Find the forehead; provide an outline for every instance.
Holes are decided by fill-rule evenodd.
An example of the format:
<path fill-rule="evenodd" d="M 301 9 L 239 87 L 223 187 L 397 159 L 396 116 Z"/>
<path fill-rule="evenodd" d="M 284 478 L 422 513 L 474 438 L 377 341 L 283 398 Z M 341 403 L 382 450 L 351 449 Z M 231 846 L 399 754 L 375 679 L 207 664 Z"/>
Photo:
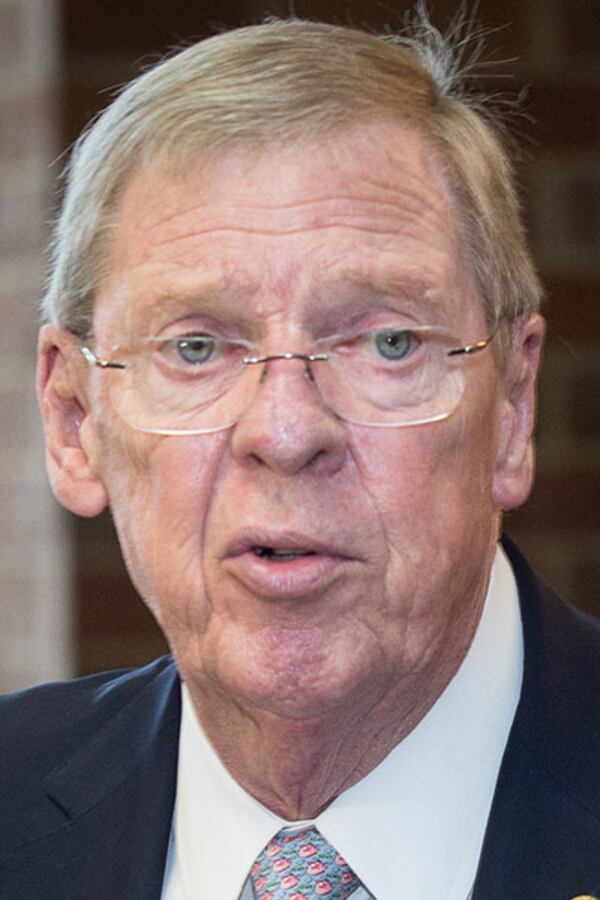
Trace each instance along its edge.
<path fill-rule="evenodd" d="M 96 307 L 96 325 L 115 318 L 137 322 L 151 313 L 197 302 L 216 310 L 235 302 L 239 314 L 318 310 L 338 293 L 362 295 L 404 293 L 418 301 L 452 305 L 454 296 L 472 292 L 462 254 L 454 202 L 436 155 L 416 129 L 389 123 L 372 123 L 317 142 L 299 143 L 259 150 L 242 147 L 230 149 L 217 158 L 199 160 L 187 173 L 177 175 L 150 168 L 134 174 L 123 195 L 109 261 L 109 276 L 102 285 Z"/>

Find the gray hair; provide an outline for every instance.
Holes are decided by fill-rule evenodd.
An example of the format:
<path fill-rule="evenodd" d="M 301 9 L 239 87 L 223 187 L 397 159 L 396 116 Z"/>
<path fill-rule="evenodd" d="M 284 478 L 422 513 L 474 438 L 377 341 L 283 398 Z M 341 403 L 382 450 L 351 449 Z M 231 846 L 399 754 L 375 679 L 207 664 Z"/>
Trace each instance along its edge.
<path fill-rule="evenodd" d="M 243 144 L 257 148 L 337 133 L 368 119 L 380 118 L 413 122 L 436 148 L 454 194 L 465 254 L 473 268 L 489 326 L 505 323 L 538 310 L 542 291 L 527 248 L 513 171 L 502 133 L 479 102 L 466 94 L 459 72 L 460 54 L 425 20 L 410 34 L 377 36 L 351 28 L 291 19 L 274 20 L 214 36 L 193 45 L 160 63 L 131 83 L 77 141 L 70 159 L 63 207 L 56 224 L 52 248 L 53 266 L 43 307 L 47 320 L 82 337 L 91 333 L 94 295 L 106 274 L 110 242 L 119 209 L 119 199 L 131 174 L 148 164 L 175 170 L 226 147 Z"/>

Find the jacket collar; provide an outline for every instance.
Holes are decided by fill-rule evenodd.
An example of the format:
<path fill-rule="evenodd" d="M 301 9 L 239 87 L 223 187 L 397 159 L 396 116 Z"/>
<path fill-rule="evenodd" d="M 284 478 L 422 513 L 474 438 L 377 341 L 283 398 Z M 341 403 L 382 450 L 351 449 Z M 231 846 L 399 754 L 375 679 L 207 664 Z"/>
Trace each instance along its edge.
<path fill-rule="evenodd" d="M 600 895 L 600 780 L 600 717 L 597 710 L 600 693 L 600 626 L 582 614 L 570 611 L 536 578 L 515 546 L 506 537 L 503 542 L 518 580 L 523 623 L 525 652 L 522 692 L 498 780 L 472 900 L 525 900 L 535 896 L 550 900 L 568 900 L 579 895 Z"/>
<path fill-rule="evenodd" d="M 178 736 L 180 711 L 179 684 L 174 663 L 165 659 L 165 665 L 138 691 L 90 738 L 82 744 L 64 765 L 50 773 L 45 782 L 47 795 L 72 819 L 86 813 L 119 788 L 138 767 L 147 765 L 150 758 L 157 753 L 162 754 L 168 751 L 168 741 Z"/>
<path fill-rule="evenodd" d="M 108 897 L 125 897 L 129 900 L 160 900 L 175 792 L 180 714 L 180 689 L 174 662 L 165 657 L 145 669 L 127 673 L 109 681 L 102 681 L 91 697 L 87 688 L 84 703 L 95 707 L 91 720 L 102 725 L 80 727 L 81 745 L 43 780 L 43 790 L 35 797 L 30 796 L 10 817 L 3 862 L 0 868 L 0 896 L 34 900 L 42 896 L 59 897 L 63 900 L 104 900 Z"/>

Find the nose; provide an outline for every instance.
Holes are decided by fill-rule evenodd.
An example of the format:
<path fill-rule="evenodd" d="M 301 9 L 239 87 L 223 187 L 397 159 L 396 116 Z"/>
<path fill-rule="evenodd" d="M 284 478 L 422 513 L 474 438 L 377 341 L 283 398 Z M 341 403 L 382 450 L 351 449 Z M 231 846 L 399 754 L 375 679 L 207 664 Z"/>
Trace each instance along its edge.
<path fill-rule="evenodd" d="M 304 358 L 296 358 L 291 355 L 280 355 L 263 364 L 263 371 L 254 397 L 233 429 L 232 452 L 235 458 L 245 465 L 263 465 L 284 475 L 293 475 L 305 470 L 321 475 L 331 475 L 341 467 L 346 455 L 346 429 L 342 421 L 325 405 L 311 376 L 310 365 L 327 365 L 326 362 L 307 363 Z"/>

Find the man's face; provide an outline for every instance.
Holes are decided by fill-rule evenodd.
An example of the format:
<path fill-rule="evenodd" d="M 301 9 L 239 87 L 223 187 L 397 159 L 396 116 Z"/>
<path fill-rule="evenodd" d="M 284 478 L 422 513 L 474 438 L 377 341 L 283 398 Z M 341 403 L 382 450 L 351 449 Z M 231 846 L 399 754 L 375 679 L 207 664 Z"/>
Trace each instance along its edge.
<path fill-rule="evenodd" d="M 467 359 L 468 383 L 459 409 L 446 421 L 406 428 L 357 426 L 340 420 L 324 405 L 300 362 L 271 361 L 251 405 L 233 427 L 213 434 L 165 437 L 135 432 L 113 414 L 106 394 L 112 371 L 89 370 L 83 442 L 109 501 L 132 578 L 168 636 L 182 674 L 198 691 L 209 690 L 243 705 L 301 719 L 336 709 L 346 715 L 391 701 L 406 713 L 416 693 L 439 692 L 463 656 L 477 622 L 499 525 L 497 480 L 501 478 L 510 406 L 491 350 Z M 444 325 L 467 343 L 486 337 L 486 326 L 471 272 L 462 252 L 452 200 L 435 158 L 417 132 L 394 125 L 378 125 L 308 145 L 253 156 L 236 149 L 177 178 L 149 170 L 134 177 L 124 195 L 107 277 L 96 300 L 95 351 L 106 356 L 126 336 L 163 334 L 176 323 L 184 331 L 212 331 L 257 343 L 263 353 L 308 352 L 320 338 L 378 328 L 409 308 L 422 324 Z M 254 547 L 312 551 L 312 555 L 283 560 L 256 555 Z"/>

